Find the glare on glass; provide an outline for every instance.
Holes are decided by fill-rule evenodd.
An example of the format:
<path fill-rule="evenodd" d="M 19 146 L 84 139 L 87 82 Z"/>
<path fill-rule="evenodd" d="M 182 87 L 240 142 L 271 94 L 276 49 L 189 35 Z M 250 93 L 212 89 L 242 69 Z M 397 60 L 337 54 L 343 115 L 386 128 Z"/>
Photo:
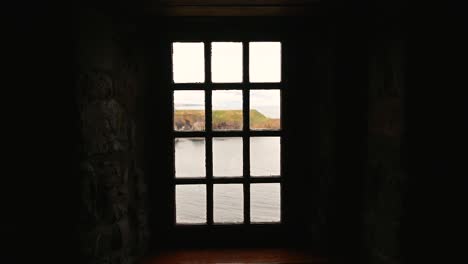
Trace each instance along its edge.
<path fill-rule="evenodd" d="M 254 177 L 263 177 L 280 176 L 280 160 L 281 162 L 280 153 L 280 137 L 250 137 L 250 175 Z"/>
<path fill-rule="evenodd" d="M 174 143 L 175 145 L 175 178 L 203 178 L 206 176 L 205 163 L 205 138 L 176 138 Z"/>
<path fill-rule="evenodd" d="M 238 83 L 242 82 L 242 43 L 230 42 L 213 42 L 211 47 L 212 73 L 212 83 Z"/>
<path fill-rule="evenodd" d="M 260 183 L 258 184 L 250 184 L 250 221 L 254 223 L 281 222 L 281 204 L 280 183 Z"/>
<path fill-rule="evenodd" d="M 216 90 L 212 92 L 212 126 L 213 130 L 242 130 L 243 126 L 242 91 L 238 90 Z"/>
<path fill-rule="evenodd" d="M 175 42 L 172 46 L 173 77 L 174 83 L 202 83 L 205 81 L 204 66 L 204 43 L 179 43 Z"/>
<path fill-rule="evenodd" d="M 214 137 L 213 140 L 213 177 L 243 177 L 243 142 L 242 137 Z"/>
<path fill-rule="evenodd" d="M 250 128 L 253 130 L 278 130 L 281 128 L 280 111 L 281 113 L 280 104 L 280 90 L 250 90 Z"/>
<path fill-rule="evenodd" d="M 176 224 L 201 224 L 206 223 L 206 185 L 187 184 L 189 185 L 176 185 Z"/>
<path fill-rule="evenodd" d="M 205 131 L 205 96 L 204 91 L 174 91 L 174 131 Z"/>
<path fill-rule="evenodd" d="M 249 42 L 249 76 L 250 82 L 255 83 L 276 83 L 281 82 L 281 42 Z"/>
<path fill-rule="evenodd" d="M 215 223 L 243 223 L 243 184 L 214 184 L 213 191 L 214 191 L 213 200 L 214 203 L 213 208 L 214 209 L 213 216 Z"/>

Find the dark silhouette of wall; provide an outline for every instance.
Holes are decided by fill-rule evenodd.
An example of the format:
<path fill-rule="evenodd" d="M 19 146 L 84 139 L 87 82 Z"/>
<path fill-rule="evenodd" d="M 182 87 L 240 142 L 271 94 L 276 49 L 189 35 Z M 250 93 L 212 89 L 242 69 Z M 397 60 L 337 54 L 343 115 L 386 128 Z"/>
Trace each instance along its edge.
<path fill-rule="evenodd" d="M 144 123 L 142 109 L 145 80 L 144 64 L 135 34 L 135 27 L 121 16 L 92 9 L 83 9 L 77 16 L 77 45 L 76 56 L 77 64 L 76 98 L 80 115 L 80 133 L 82 141 L 80 147 L 80 186 L 81 190 L 80 219 L 80 238 L 83 263 L 134 263 L 146 252 L 149 236 L 148 224 L 147 189 L 144 171 L 143 146 Z"/>
<path fill-rule="evenodd" d="M 405 148 L 403 138 L 405 134 L 404 120 L 405 62 L 406 58 L 404 33 L 398 25 L 380 25 L 374 39 L 371 40 L 369 72 L 368 132 L 367 143 L 368 158 L 364 189 L 364 237 L 365 249 L 368 253 L 371 263 L 392 262 L 398 264 L 401 260 L 401 250 L 400 246 L 401 232 L 402 199 L 407 187 L 407 172 L 403 162 Z"/>

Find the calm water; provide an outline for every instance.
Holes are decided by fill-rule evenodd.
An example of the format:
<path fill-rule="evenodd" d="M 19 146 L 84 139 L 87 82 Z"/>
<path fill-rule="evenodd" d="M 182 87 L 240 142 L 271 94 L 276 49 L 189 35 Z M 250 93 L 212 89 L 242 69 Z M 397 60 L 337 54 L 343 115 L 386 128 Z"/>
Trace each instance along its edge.
<path fill-rule="evenodd" d="M 252 177 L 280 176 L 280 137 L 251 137 L 250 142 L 250 173 Z M 176 178 L 202 178 L 206 177 L 205 160 L 205 140 L 201 138 L 180 138 L 175 141 L 176 159 Z M 242 138 L 213 138 L 213 177 L 242 177 L 243 167 L 243 145 Z M 206 223 L 206 187 L 202 185 L 179 185 L 176 189 L 176 207 L 177 223 Z M 243 188 L 241 184 L 215 184 L 213 192 L 214 202 L 214 221 L 220 223 L 226 222 L 233 223 L 243 222 Z M 251 194 L 250 200 L 251 206 L 251 222 L 274 222 L 280 220 L 280 185 L 275 183 L 267 184 L 250 184 Z"/>

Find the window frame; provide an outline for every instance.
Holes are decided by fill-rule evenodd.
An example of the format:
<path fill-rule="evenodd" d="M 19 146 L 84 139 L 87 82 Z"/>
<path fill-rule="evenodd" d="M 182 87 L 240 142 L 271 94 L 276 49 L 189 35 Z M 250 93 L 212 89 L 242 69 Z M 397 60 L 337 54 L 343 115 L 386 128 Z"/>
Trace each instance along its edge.
<path fill-rule="evenodd" d="M 143 150 L 148 188 L 149 224 L 155 239 L 151 239 L 149 247 L 156 248 L 202 247 L 273 246 L 289 246 L 294 244 L 303 245 L 301 237 L 314 230 L 314 225 L 320 224 L 310 208 L 315 208 L 321 182 L 313 175 L 319 175 L 318 152 L 315 151 L 318 146 L 318 111 L 309 111 L 307 121 L 314 129 L 305 129 L 299 119 L 303 120 L 304 106 L 311 109 L 318 109 L 319 88 L 327 83 L 329 75 L 310 73 L 315 72 L 321 73 L 326 67 L 318 68 L 322 54 L 328 54 L 318 45 L 323 45 L 320 19 L 313 17 L 181 17 L 148 18 L 142 23 L 141 32 L 142 47 L 147 51 L 144 58 L 149 67 L 146 81 L 149 87 L 142 96 L 144 103 L 146 125 Z M 172 41 L 201 41 L 205 39 L 216 41 L 236 40 L 255 41 L 280 41 L 282 45 L 282 81 L 285 92 L 281 97 L 282 133 L 282 185 L 281 194 L 282 212 L 280 225 L 261 224 L 241 225 L 174 225 L 174 215 L 173 154 L 173 116 L 171 57 L 170 50 Z M 311 41 L 303 32 L 317 31 L 317 41 Z M 304 21 L 314 21 L 314 27 L 304 28 Z M 304 91 L 317 95 L 312 97 L 302 95 Z M 310 150 L 306 156 L 301 151 L 305 148 Z M 304 136 L 310 139 L 305 141 L 301 140 Z M 264 84 L 258 83 L 257 88 Z"/>
<path fill-rule="evenodd" d="M 251 39 L 248 35 L 242 38 L 238 36 L 218 38 L 214 37 L 192 38 L 173 38 L 169 39 L 172 54 L 173 43 L 189 43 L 200 42 L 204 43 L 204 53 L 205 83 L 175 83 L 172 77 L 170 82 L 172 98 L 171 137 L 173 154 L 172 165 L 172 180 L 171 185 L 174 191 L 173 196 L 173 218 L 172 222 L 175 227 L 216 226 L 281 226 L 284 222 L 283 198 L 284 180 L 284 125 L 283 102 L 285 86 L 286 86 L 283 42 L 280 38 L 264 37 L 260 39 Z M 281 81 L 272 83 L 253 83 L 249 81 L 249 42 L 281 42 Z M 242 83 L 213 83 L 211 76 L 211 42 L 242 42 L 243 59 L 242 61 L 243 69 Z M 173 128 L 174 120 L 174 91 L 189 91 L 192 90 L 205 91 L 205 131 L 177 131 Z M 243 129 L 238 131 L 212 131 L 212 91 L 235 90 L 242 91 Z M 175 178 L 175 138 L 191 138 L 197 137 L 205 139 L 206 171 L 206 178 Z M 280 90 L 280 130 L 250 130 L 250 90 Z M 213 141 L 214 137 L 241 137 L 243 144 L 243 177 L 229 177 L 217 178 L 213 177 Z M 185 184 L 201 184 L 206 186 L 206 219 L 206 223 L 200 224 L 176 223 L 176 203 L 175 192 L 176 186 Z M 214 223 L 213 218 L 213 190 L 214 184 L 242 184 L 244 201 L 243 212 L 245 220 L 241 223 Z M 250 137 L 280 137 L 280 175 L 272 176 L 250 177 Z M 250 222 L 250 185 L 256 183 L 280 183 L 280 222 Z M 173 65 L 171 60 L 171 75 L 173 72 Z"/>

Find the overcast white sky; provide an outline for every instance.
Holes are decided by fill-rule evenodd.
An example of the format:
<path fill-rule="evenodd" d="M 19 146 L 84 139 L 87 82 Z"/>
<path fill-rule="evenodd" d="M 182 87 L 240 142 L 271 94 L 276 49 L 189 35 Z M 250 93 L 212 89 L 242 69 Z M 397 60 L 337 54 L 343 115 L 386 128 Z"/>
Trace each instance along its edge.
<path fill-rule="evenodd" d="M 212 94 L 212 105 L 214 110 L 242 110 L 242 91 L 234 90 L 226 90 L 222 91 L 213 91 Z"/>
<path fill-rule="evenodd" d="M 281 43 L 277 42 L 249 42 L 250 64 L 249 72 L 250 78 L 250 82 L 281 82 Z M 173 77 L 175 83 L 202 83 L 205 81 L 204 74 L 204 43 L 173 43 L 173 63 L 174 73 Z M 212 81 L 220 83 L 242 83 L 242 43 L 230 42 L 212 42 Z M 250 90 L 250 103 L 251 109 L 255 109 L 271 118 L 280 118 L 280 95 L 279 90 Z M 221 91 L 213 91 L 213 100 L 212 104 L 214 110 L 238 110 L 242 109 L 242 91 L 226 90 Z M 204 91 L 174 91 L 174 104 L 176 109 L 193 109 L 204 110 Z"/>

